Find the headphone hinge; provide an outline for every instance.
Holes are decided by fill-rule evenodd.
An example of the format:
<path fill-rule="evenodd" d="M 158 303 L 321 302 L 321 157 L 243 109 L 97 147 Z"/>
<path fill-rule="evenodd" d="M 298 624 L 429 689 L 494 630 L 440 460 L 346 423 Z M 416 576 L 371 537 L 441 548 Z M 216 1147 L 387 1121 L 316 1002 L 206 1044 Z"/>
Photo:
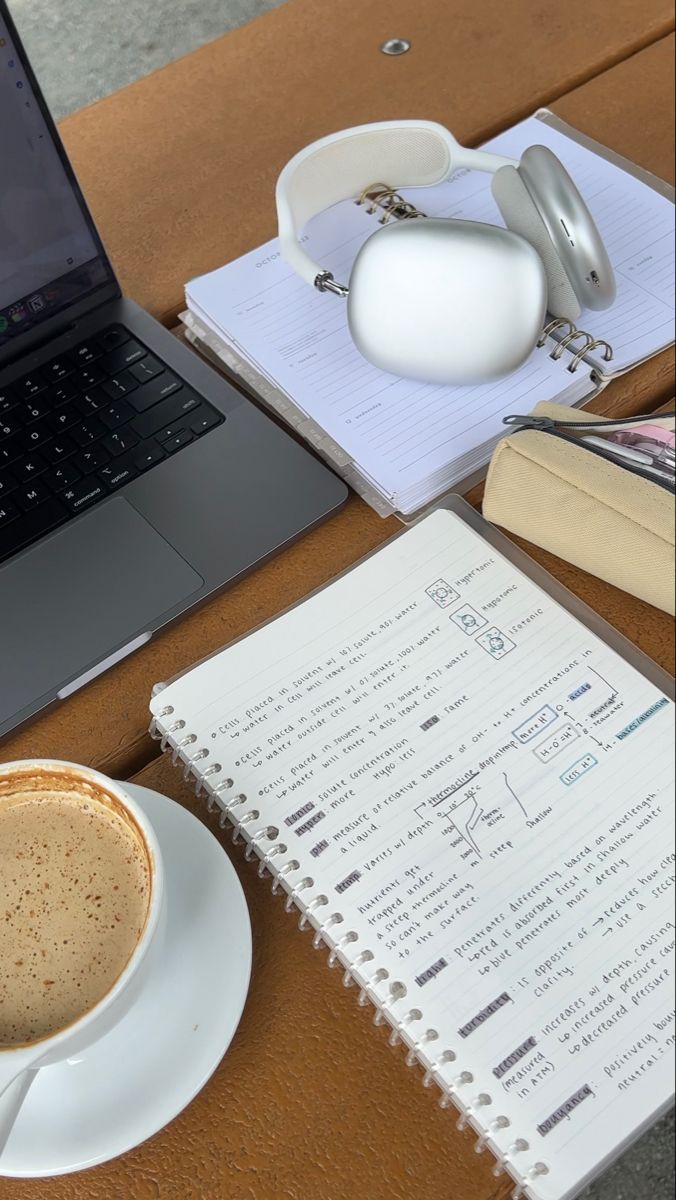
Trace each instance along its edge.
<path fill-rule="evenodd" d="M 324 271 L 315 276 L 314 285 L 320 292 L 329 292 L 342 297 L 347 297 L 349 293 L 349 289 L 347 286 L 337 282 L 331 272 Z"/>

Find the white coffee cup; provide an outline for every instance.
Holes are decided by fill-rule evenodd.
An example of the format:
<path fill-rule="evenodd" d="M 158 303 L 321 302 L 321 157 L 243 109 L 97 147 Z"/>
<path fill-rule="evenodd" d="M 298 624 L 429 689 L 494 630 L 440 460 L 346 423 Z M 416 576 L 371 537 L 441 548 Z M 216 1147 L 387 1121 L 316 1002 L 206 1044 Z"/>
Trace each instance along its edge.
<path fill-rule="evenodd" d="M 0 781 L 40 772 L 65 774 L 93 785 L 124 810 L 142 838 L 150 867 L 150 896 L 145 924 L 140 937 L 126 965 L 106 994 L 80 1017 L 64 1028 L 38 1041 L 15 1046 L 0 1046 L 0 1154 L 37 1070 L 81 1052 L 109 1032 L 127 1013 L 142 990 L 154 957 L 150 952 L 160 939 L 164 906 L 164 873 L 160 849 L 153 829 L 141 809 L 119 785 L 98 772 L 72 763 L 55 760 L 30 760 L 0 764 Z"/>

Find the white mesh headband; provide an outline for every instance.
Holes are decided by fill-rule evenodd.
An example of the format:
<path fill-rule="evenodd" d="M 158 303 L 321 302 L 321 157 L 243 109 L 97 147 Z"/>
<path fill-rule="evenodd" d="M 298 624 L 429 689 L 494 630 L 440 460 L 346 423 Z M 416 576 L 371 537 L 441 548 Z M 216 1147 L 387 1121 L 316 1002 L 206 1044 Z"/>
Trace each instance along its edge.
<path fill-rule="evenodd" d="M 305 281 L 312 284 L 327 273 L 325 268 L 311 258 L 299 243 L 298 239 L 307 221 L 322 210 L 342 200 L 359 196 L 370 184 L 383 181 L 391 186 L 427 186 L 441 182 L 458 169 L 463 168 L 495 173 L 503 165 L 519 165 L 512 160 L 489 153 L 462 147 L 448 130 L 435 122 L 407 120 L 382 122 L 354 127 L 325 137 L 304 148 L 289 161 L 282 171 L 277 182 L 276 195 L 280 244 L 283 255 Z"/>

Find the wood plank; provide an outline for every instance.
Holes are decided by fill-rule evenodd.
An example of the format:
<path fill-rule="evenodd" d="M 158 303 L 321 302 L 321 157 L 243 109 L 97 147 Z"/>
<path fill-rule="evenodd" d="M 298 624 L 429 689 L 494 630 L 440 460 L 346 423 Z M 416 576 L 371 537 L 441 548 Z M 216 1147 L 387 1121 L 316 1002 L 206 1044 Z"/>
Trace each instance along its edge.
<path fill-rule="evenodd" d="M 423 0 L 413 6 L 409 0 L 330 0 L 291 0 L 277 9 L 65 120 L 60 128 L 126 292 L 164 321 L 172 322 L 183 303 L 183 283 L 266 240 L 275 233 L 273 194 L 277 173 L 294 151 L 320 135 L 363 122 L 417 114 L 448 124 L 458 138 L 474 145 L 674 30 L 671 0 L 642 0 L 639 19 L 635 0 L 573 0 L 558 9 L 547 0 L 511 0 L 507 16 L 503 0 Z M 632 135 L 607 118 L 619 145 L 639 139 L 633 94 L 623 120 Z M 378 46 L 393 35 L 410 39 L 412 51 L 398 58 L 383 56 Z M 660 138 L 664 107 L 654 109 L 655 140 Z M 623 102 L 611 93 L 609 97 L 616 115 Z M 660 85 L 642 78 L 651 91 Z"/>

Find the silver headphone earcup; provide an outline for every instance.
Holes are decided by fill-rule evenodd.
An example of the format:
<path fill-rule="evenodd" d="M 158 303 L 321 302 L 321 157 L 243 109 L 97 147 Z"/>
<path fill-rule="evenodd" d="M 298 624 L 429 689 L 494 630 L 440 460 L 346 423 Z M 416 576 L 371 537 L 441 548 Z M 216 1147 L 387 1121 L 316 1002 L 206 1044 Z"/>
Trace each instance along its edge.
<path fill-rule="evenodd" d="M 565 266 L 555 247 L 546 225 L 517 168 L 505 165 L 497 171 L 492 180 L 493 196 L 508 228 L 523 237 L 535 248 L 543 263 L 547 279 L 548 295 L 547 309 L 553 316 L 575 321 L 580 315 L 581 305 Z"/>
<path fill-rule="evenodd" d="M 422 219 L 394 222 L 375 232 L 360 249 L 351 272 L 347 305 L 348 324 L 354 342 L 364 357 L 376 366 L 395 375 L 443 384 L 468 385 L 500 377 L 518 368 L 533 350 L 544 323 L 547 294 L 546 274 L 538 254 L 525 239 L 496 226 L 462 220 Z"/>

